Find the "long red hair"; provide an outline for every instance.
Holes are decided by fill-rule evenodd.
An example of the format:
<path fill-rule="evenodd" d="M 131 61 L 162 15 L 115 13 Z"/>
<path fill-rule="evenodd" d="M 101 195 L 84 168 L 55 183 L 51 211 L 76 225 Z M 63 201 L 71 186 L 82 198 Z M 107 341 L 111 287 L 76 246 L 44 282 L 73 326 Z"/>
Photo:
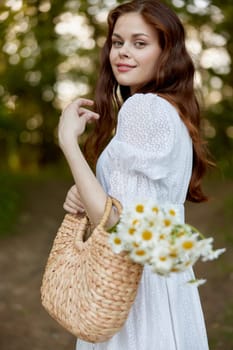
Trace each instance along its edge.
<path fill-rule="evenodd" d="M 87 159 L 95 165 L 98 157 L 111 138 L 116 127 L 117 119 L 117 112 L 123 102 L 130 96 L 130 88 L 127 86 L 119 86 L 113 74 L 109 59 L 109 55 L 112 43 L 112 35 L 116 21 L 121 15 L 131 12 L 137 12 L 143 17 L 145 21 L 157 31 L 162 52 L 151 81 L 137 91 L 143 93 L 153 92 L 166 99 L 176 107 L 191 136 L 193 144 L 193 165 L 192 174 L 187 196 L 188 200 L 195 202 L 205 201 L 207 198 L 204 194 L 201 187 L 201 181 L 208 167 L 211 163 L 208 161 L 206 148 L 201 136 L 200 127 L 200 109 L 194 91 L 194 76 L 195 70 L 194 65 L 185 47 L 185 34 L 183 25 L 176 14 L 167 6 L 157 0 L 136 0 L 120 5 L 110 12 L 108 18 L 108 32 L 106 40 L 101 53 L 101 65 L 99 78 L 97 84 L 95 98 L 95 109 L 101 116 L 95 126 L 94 130 L 89 136 L 84 146 L 84 152 Z M 121 97 L 120 99 L 118 90 L 120 90 Z"/>

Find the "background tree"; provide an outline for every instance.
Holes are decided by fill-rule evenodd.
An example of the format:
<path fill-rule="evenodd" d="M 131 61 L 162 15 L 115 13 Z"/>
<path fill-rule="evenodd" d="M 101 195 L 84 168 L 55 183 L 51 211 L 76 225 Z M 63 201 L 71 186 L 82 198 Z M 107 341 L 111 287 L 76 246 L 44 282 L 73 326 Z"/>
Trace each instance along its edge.
<path fill-rule="evenodd" d="M 0 72 L 1 76 L 0 87 L 0 151 L 2 167 L 14 169 L 33 168 L 58 161 L 61 155 L 56 143 L 56 127 L 61 108 L 72 99 L 79 96 L 93 97 L 93 89 L 97 78 L 99 51 L 104 41 L 106 26 L 106 16 L 109 9 L 122 1 L 106 0 L 57 1 L 43 0 L 6 0 L 0 7 L 0 48 Z M 232 147 L 233 139 L 232 106 L 232 94 L 233 80 L 231 60 L 233 56 L 233 47 L 231 35 L 233 28 L 233 7 L 230 0 L 223 3 L 218 0 L 167 0 L 166 4 L 173 7 L 180 16 L 185 25 L 187 33 L 187 44 L 198 70 L 197 77 L 197 86 L 201 87 L 203 93 L 205 106 L 203 124 L 203 128 L 213 153 L 225 174 L 229 174 L 233 163 Z"/>

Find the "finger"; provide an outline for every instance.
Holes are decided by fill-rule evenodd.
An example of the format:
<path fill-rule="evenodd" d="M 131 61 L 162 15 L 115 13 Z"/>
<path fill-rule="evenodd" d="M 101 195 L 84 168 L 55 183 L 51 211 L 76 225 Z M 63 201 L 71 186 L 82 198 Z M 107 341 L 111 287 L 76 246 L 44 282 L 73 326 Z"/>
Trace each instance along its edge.
<path fill-rule="evenodd" d="M 64 203 L 66 206 L 71 208 L 75 210 L 79 209 L 78 208 L 78 204 L 68 199 L 66 199 Z"/>
<path fill-rule="evenodd" d="M 79 197 L 78 193 L 74 192 L 68 192 L 67 196 L 66 197 L 66 201 L 70 201 L 69 200 L 73 202 L 74 204 L 79 202 L 80 201 L 80 197 Z"/>
<path fill-rule="evenodd" d="M 84 209 L 82 202 L 76 197 L 70 196 L 66 198 L 65 203 L 66 203 L 70 206 L 74 208 L 80 208 Z"/>
<path fill-rule="evenodd" d="M 94 103 L 94 101 L 89 99 L 81 98 L 78 99 L 73 102 L 79 109 L 82 105 L 83 106 L 87 105 L 88 106 L 92 106 Z"/>
<path fill-rule="evenodd" d="M 79 110 L 79 114 L 81 114 L 90 113 L 94 115 L 99 116 L 99 114 L 91 110 L 86 108 L 80 107 Z"/>
<path fill-rule="evenodd" d="M 68 192 L 66 198 L 67 199 L 71 198 L 73 202 L 77 203 L 78 204 L 82 207 L 83 207 L 83 206 L 79 192 L 76 185 L 73 185 Z"/>
<path fill-rule="evenodd" d="M 82 107 L 84 105 L 91 106 L 95 103 L 92 100 L 88 99 L 87 99 L 82 98 L 75 100 L 71 103 L 68 104 L 63 110 L 61 116 L 61 118 L 64 114 L 65 113 L 69 111 L 76 111 L 74 112 L 78 113 L 81 106 Z"/>
<path fill-rule="evenodd" d="M 74 195 L 79 197 L 79 193 L 76 185 L 75 183 L 69 190 L 68 193 L 73 193 Z"/>
<path fill-rule="evenodd" d="M 86 113 L 81 116 L 79 117 L 81 118 L 85 118 L 86 122 L 97 120 L 99 119 L 99 115 L 97 114 L 90 113 Z"/>
<path fill-rule="evenodd" d="M 77 209 L 69 206 L 67 203 L 64 203 L 63 206 L 64 210 L 72 214 L 77 214 Z"/>
<path fill-rule="evenodd" d="M 80 108 L 79 111 L 79 115 L 82 116 L 86 115 L 88 116 L 92 116 L 96 118 L 99 118 L 99 114 L 97 113 L 84 108 Z"/>
<path fill-rule="evenodd" d="M 70 204 L 66 202 L 63 204 L 63 208 L 68 212 L 73 214 L 77 214 L 78 212 L 83 213 L 84 211 L 84 209 L 78 206 L 68 205 Z"/>

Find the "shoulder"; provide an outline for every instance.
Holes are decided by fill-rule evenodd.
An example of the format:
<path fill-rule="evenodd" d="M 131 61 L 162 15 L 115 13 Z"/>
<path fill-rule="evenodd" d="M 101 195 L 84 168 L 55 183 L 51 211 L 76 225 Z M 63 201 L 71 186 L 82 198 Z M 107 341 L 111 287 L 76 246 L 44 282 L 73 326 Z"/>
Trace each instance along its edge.
<path fill-rule="evenodd" d="M 164 98 L 152 93 L 145 93 L 147 94 L 140 93 L 136 93 L 127 99 L 122 106 L 120 110 L 119 117 L 122 116 L 124 120 L 126 114 L 128 123 L 131 119 L 135 121 L 145 119 L 149 122 L 156 123 L 160 121 L 162 124 L 166 124 L 166 126 L 177 126 L 182 122 L 180 117 L 175 107 L 169 102 Z"/>
<path fill-rule="evenodd" d="M 148 107 L 148 102 L 156 96 L 157 95 L 151 94 L 136 93 L 128 98 L 123 104 L 120 110 L 121 113 L 125 113 L 132 111 L 139 110 L 142 108 Z"/>
<path fill-rule="evenodd" d="M 175 107 L 169 102 L 164 98 L 157 95 L 153 93 L 145 93 L 147 94 L 140 93 L 136 93 L 128 98 L 123 104 L 120 110 L 121 113 L 139 110 L 143 108 L 152 112 L 164 112 L 165 114 L 170 113 L 176 115 L 179 117 L 178 113 Z"/>
<path fill-rule="evenodd" d="M 119 139 L 130 140 L 134 139 L 138 142 L 151 144 L 152 143 L 156 146 L 158 144 L 164 144 L 168 145 L 175 142 L 178 134 L 177 122 L 174 120 L 179 119 L 176 109 L 166 100 L 152 93 L 143 94 L 135 94 L 127 99 L 122 106 L 118 118 L 118 123 L 116 131 L 116 137 Z"/>

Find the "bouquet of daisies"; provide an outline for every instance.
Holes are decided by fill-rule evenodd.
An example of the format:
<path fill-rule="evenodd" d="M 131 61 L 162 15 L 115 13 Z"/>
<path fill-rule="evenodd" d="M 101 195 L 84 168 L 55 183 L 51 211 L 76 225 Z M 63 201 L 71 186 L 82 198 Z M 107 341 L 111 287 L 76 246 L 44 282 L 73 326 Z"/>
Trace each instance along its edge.
<path fill-rule="evenodd" d="M 119 253 L 126 250 L 133 261 L 144 265 L 149 264 L 154 272 L 164 276 L 170 275 L 171 273 L 184 271 L 191 266 L 200 258 L 204 261 L 216 259 L 226 248 L 213 250 L 213 238 L 205 238 L 198 230 L 191 226 L 180 222 L 179 214 L 175 207 L 168 205 L 160 206 L 150 201 L 145 201 L 140 203 L 136 202 L 127 207 L 125 207 L 120 217 L 118 224 L 111 229 L 111 234 L 109 238 L 110 243 L 114 252 Z M 200 285 L 206 280 L 192 280 L 191 282 L 195 282 Z"/>

